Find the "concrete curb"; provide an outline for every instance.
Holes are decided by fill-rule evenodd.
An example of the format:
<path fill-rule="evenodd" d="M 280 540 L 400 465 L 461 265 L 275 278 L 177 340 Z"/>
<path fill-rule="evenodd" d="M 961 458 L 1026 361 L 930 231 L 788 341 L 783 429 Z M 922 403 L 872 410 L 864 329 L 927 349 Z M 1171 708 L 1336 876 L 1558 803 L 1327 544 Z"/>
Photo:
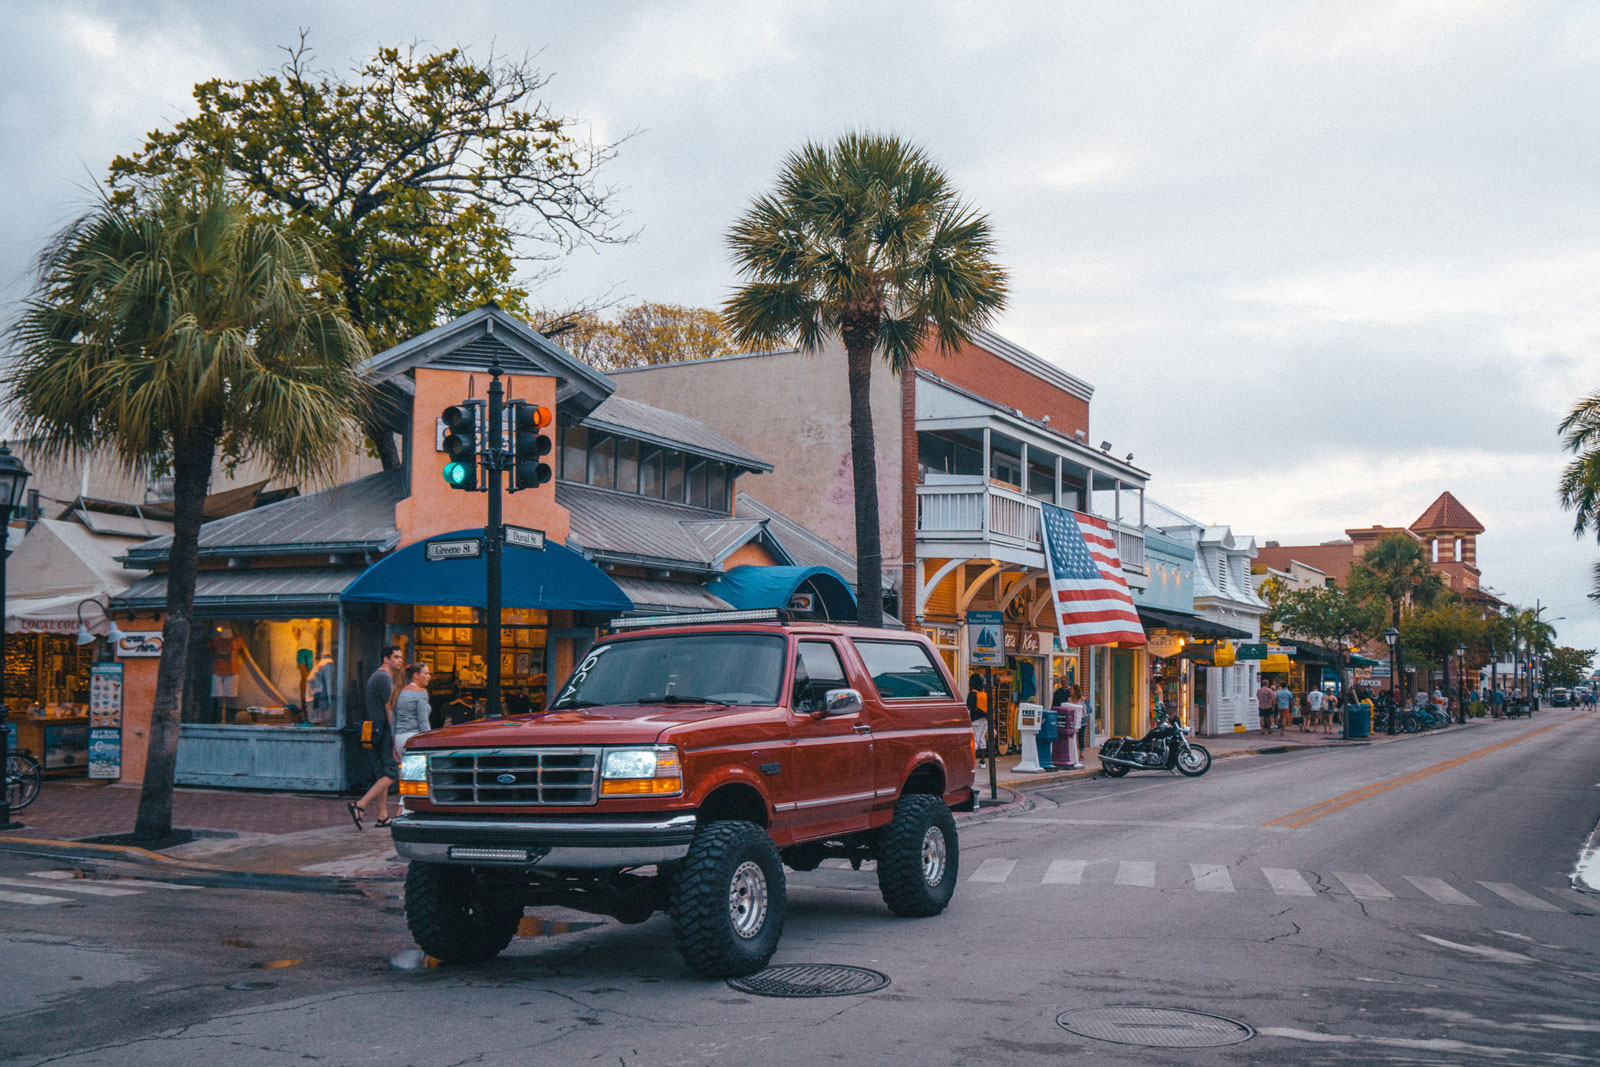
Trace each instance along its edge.
<path fill-rule="evenodd" d="M 42 858 L 78 862 L 86 860 L 108 860 L 162 867 L 161 880 L 186 885 L 213 888 L 242 888 L 296 892 L 345 894 L 358 892 L 361 882 L 393 881 L 388 878 L 347 878 L 288 871 L 250 871 L 179 859 L 134 846 L 107 845 L 52 839 L 0 837 L 0 853 L 38 856 Z"/>

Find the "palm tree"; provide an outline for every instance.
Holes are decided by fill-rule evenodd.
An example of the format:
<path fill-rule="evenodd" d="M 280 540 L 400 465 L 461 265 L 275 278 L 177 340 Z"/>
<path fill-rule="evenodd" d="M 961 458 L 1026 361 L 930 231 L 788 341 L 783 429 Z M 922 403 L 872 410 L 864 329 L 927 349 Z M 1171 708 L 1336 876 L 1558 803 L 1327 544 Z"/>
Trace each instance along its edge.
<path fill-rule="evenodd" d="M 1559 485 L 1559 496 L 1562 507 L 1575 513 L 1574 536 L 1579 537 L 1592 530 L 1600 536 L 1600 392 L 1579 400 L 1558 427 L 1563 436 L 1563 446 L 1577 457 L 1564 468 Z M 1593 585 L 1589 597 L 1600 602 L 1600 563 L 1596 563 L 1593 570 Z"/>
<path fill-rule="evenodd" d="M 1556 636 L 1556 629 L 1540 617 L 1545 609 L 1541 608 L 1530 609 L 1525 608 L 1514 611 L 1510 618 L 1510 630 L 1515 658 L 1514 670 L 1522 673 L 1525 688 L 1531 685 L 1531 675 L 1520 670 L 1524 664 L 1531 665 L 1534 660 L 1549 654 L 1553 650 Z"/>
<path fill-rule="evenodd" d="M 946 354 L 957 350 L 1005 304 L 1006 274 L 993 260 L 994 243 L 987 217 L 961 201 L 945 174 L 921 150 L 892 136 L 849 132 L 830 147 L 810 142 L 785 160 L 774 194 L 760 196 L 728 235 L 739 272 L 748 279 L 725 304 L 725 314 L 736 342 L 746 346 L 793 344 L 815 353 L 828 337 L 838 335 L 845 348 L 849 388 L 859 619 L 876 624 L 882 617 L 882 557 L 870 380 L 874 354 L 880 355 L 898 376 L 914 366 L 917 353 L 932 339 Z"/>
<path fill-rule="evenodd" d="M 1442 579 L 1433 570 L 1419 542 L 1405 533 L 1386 534 L 1352 566 L 1347 585 L 1358 594 L 1381 598 L 1389 606 L 1392 625 L 1398 629 L 1404 605 L 1430 605 L 1443 590 Z"/>
<path fill-rule="evenodd" d="M 18 359 L 6 404 L 19 429 L 45 454 L 75 459 L 102 450 L 116 455 L 131 474 L 170 469 L 175 489 L 163 644 L 152 713 L 148 761 L 134 832 L 140 840 L 169 837 L 181 691 L 188 657 L 202 510 L 215 460 L 259 457 L 282 476 L 306 476 L 336 457 L 366 405 L 366 391 L 354 370 L 369 351 L 363 338 L 325 291 L 316 248 L 275 221 L 257 218 L 215 184 L 196 191 L 170 189 L 126 206 L 103 199 L 56 237 L 40 256 L 37 284 L 10 331 Z"/>

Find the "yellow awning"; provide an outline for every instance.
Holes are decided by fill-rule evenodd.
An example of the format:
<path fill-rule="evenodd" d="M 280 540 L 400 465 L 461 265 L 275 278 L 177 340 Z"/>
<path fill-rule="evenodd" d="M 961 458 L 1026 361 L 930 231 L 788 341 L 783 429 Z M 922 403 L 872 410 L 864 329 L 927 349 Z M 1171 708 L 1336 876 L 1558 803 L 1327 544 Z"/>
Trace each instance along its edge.
<path fill-rule="evenodd" d="M 1260 671 L 1265 672 L 1278 672 L 1287 673 L 1291 671 L 1293 666 L 1293 660 L 1288 656 L 1281 654 L 1269 654 L 1261 663 Z"/>

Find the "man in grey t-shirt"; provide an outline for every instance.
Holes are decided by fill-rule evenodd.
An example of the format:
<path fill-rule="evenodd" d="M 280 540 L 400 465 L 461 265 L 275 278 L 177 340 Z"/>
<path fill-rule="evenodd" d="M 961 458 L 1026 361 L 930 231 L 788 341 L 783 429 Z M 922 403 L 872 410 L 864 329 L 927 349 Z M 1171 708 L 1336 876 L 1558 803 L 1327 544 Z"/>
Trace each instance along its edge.
<path fill-rule="evenodd" d="M 385 646 L 382 650 L 379 666 L 368 679 L 365 688 L 365 719 L 372 723 L 371 744 L 376 780 L 360 800 L 347 803 L 347 808 L 356 827 L 363 830 L 365 811 L 372 800 L 377 799 L 379 816 L 376 826 L 383 827 L 389 825 L 388 790 L 398 778 L 399 770 L 390 740 L 392 732 L 389 704 L 396 678 L 403 666 L 402 650 L 397 646 Z"/>

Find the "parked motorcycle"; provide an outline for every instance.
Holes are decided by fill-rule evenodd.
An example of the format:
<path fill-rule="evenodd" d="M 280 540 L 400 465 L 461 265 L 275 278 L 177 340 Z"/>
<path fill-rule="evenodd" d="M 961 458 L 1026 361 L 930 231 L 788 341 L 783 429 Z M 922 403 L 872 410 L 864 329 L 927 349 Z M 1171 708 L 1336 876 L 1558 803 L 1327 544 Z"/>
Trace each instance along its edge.
<path fill-rule="evenodd" d="M 1109 777 L 1121 777 L 1134 770 L 1175 770 L 1188 777 L 1199 777 L 1209 770 L 1212 758 L 1208 750 L 1188 740 L 1189 728 L 1180 726 L 1165 715 L 1160 715 L 1154 727 L 1142 738 L 1137 740 L 1127 737 L 1113 737 L 1106 740 L 1098 752 L 1104 773 Z"/>

